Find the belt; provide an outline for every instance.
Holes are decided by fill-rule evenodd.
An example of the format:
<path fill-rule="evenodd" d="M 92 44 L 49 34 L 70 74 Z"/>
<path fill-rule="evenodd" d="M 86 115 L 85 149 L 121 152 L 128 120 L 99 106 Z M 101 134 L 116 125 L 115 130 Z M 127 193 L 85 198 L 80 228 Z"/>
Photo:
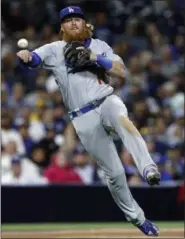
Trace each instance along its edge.
<path fill-rule="evenodd" d="M 69 116 L 72 121 L 74 118 L 86 113 L 100 106 L 107 97 L 108 96 L 101 98 L 103 99 L 96 100 L 90 103 L 83 107 L 70 112 L 69 111 Z"/>

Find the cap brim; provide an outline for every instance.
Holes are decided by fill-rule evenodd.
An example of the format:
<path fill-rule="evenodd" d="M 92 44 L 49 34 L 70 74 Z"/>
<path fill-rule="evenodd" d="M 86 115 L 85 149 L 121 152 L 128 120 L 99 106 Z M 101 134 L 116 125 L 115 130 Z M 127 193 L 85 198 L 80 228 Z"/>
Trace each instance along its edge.
<path fill-rule="evenodd" d="M 84 15 L 77 13 L 73 13 L 69 14 L 59 20 L 62 22 L 68 18 L 72 17 L 73 16 L 78 17 L 82 19 L 86 19 L 84 17 Z"/>

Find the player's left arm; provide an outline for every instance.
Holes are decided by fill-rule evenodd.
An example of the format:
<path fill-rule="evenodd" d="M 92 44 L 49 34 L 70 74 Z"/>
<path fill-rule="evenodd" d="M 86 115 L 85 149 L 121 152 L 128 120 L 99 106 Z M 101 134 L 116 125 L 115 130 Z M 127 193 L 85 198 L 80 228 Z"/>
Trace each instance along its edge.
<path fill-rule="evenodd" d="M 112 75 L 114 75 L 118 77 L 124 78 L 125 76 L 126 71 L 125 69 L 125 65 L 121 62 L 118 60 L 112 60 L 102 55 L 96 54 L 92 52 L 91 55 L 90 59 L 93 61 L 96 61 L 100 66 L 104 67 L 104 68 L 107 72 L 108 73 Z"/>
<path fill-rule="evenodd" d="M 122 60 L 118 55 L 113 52 L 112 48 L 105 43 L 104 44 L 103 46 L 104 50 L 104 55 L 100 54 L 96 54 L 92 52 L 91 51 L 90 59 L 93 61 L 97 62 L 100 66 L 104 67 L 104 68 L 109 74 L 114 75 L 121 78 L 124 78 L 126 74 L 126 68 Z"/>

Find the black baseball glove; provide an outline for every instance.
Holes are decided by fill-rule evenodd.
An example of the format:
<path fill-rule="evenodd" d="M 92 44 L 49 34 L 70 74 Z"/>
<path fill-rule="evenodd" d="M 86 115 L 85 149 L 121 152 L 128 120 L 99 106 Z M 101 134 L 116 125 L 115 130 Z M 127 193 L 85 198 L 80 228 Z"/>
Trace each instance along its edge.
<path fill-rule="evenodd" d="M 65 60 L 68 66 L 75 68 L 83 67 L 91 64 L 90 58 L 91 50 L 85 47 L 82 43 L 75 41 L 74 42 L 68 43 L 64 48 L 64 54 Z"/>

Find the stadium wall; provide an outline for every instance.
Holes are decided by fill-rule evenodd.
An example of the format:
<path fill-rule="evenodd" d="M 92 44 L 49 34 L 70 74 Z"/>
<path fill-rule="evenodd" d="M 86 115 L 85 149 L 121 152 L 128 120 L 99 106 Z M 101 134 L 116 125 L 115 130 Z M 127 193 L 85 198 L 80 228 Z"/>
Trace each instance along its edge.
<path fill-rule="evenodd" d="M 107 188 L 103 186 L 65 186 L 57 185 L 55 186 L 33 187 L 2 187 L 1 194 L 2 192 L 2 215 L 1 213 L 2 223 L 35 222 L 89 222 L 96 221 L 94 222 L 107 221 L 125 221 L 124 215 L 114 202 Z M 183 220 L 184 216 L 184 209 L 183 199 L 181 195 L 182 187 L 178 186 L 171 187 L 158 187 L 154 188 L 142 187 L 132 187 L 131 190 L 135 198 L 144 211 L 148 218 L 154 220 L 167 220 L 171 221 L 178 220 Z"/>

